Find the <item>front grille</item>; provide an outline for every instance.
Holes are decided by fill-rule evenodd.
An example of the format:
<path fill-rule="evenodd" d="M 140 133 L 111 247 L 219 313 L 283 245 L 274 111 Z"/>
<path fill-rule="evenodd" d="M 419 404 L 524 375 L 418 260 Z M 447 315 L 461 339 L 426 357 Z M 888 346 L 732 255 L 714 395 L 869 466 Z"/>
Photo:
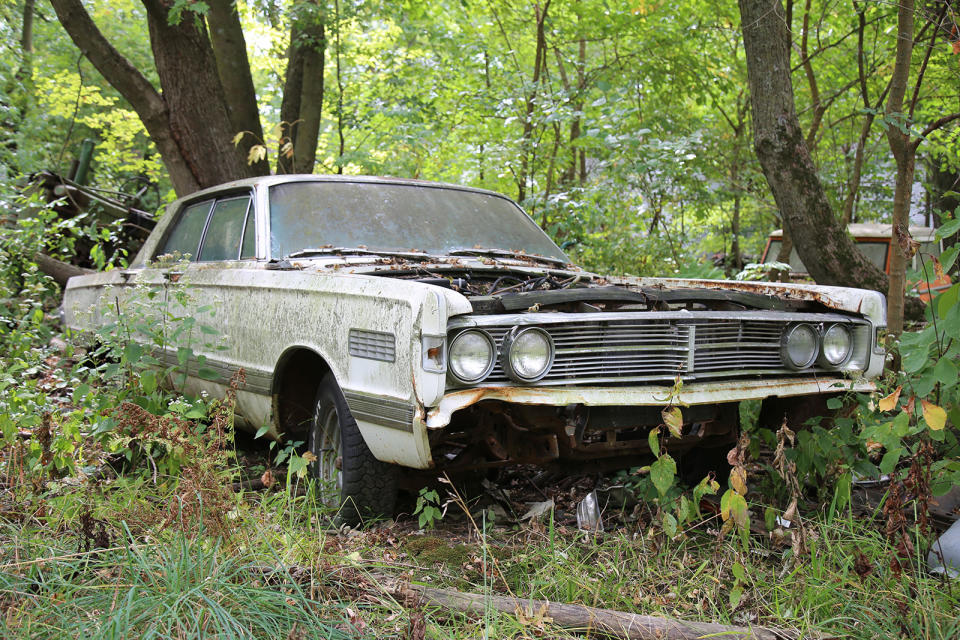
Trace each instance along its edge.
<path fill-rule="evenodd" d="M 801 318 L 746 320 L 714 317 L 692 318 L 685 318 L 588 320 L 570 322 L 530 323 L 545 329 L 553 338 L 556 350 L 554 363 L 548 374 L 534 385 L 634 384 L 648 382 L 673 382 L 678 376 L 685 381 L 718 379 L 762 375 L 798 375 L 817 373 L 816 368 L 799 373 L 784 366 L 780 354 L 781 333 L 790 322 Z M 506 375 L 499 361 L 483 385 L 514 384 Z M 505 336 L 512 326 L 480 326 L 494 338 L 500 354 Z M 811 317 L 803 321 L 816 322 L 817 318 Z M 861 333 L 858 326 L 854 336 Z M 838 321 L 834 315 L 829 321 Z M 839 317 L 843 322 L 851 319 Z"/>

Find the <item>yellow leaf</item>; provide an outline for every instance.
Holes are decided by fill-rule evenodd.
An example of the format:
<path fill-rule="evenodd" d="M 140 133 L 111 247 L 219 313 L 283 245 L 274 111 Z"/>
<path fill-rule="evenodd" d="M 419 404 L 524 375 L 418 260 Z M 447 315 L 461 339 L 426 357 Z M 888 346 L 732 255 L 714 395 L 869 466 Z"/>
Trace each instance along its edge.
<path fill-rule="evenodd" d="M 747 493 L 747 477 L 745 469 L 739 466 L 732 469 L 730 477 L 730 482 L 733 489 L 741 495 L 745 496 Z"/>
<path fill-rule="evenodd" d="M 933 430 L 938 431 L 944 428 L 946 420 L 946 413 L 944 409 L 934 404 L 930 403 L 925 400 L 921 399 L 922 410 L 923 416 L 928 426 Z"/>
<path fill-rule="evenodd" d="M 318 459 L 316 455 L 309 451 L 305 451 L 301 457 L 309 463 L 316 462 Z"/>
<path fill-rule="evenodd" d="M 898 386 L 893 392 L 879 401 L 878 408 L 882 411 L 889 411 L 896 407 L 898 400 L 902 390 L 902 386 Z"/>
<path fill-rule="evenodd" d="M 242 139 L 245 133 L 241 131 L 237 133 L 234 137 L 232 141 L 235 146 L 239 144 L 239 143 Z"/>
<path fill-rule="evenodd" d="M 662 416 L 664 423 L 668 428 L 670 432 L 674 437 L 679 438 L 682 436 L 682 431 L 683 419 L 681 411 L 678 407 L 667 407 L 662 412 Z"/>
<path fill-rule="evenodd" d="M 266 147 L 262 145 L 253 145 L 250 149 L 248 155 L 248 164 L 253 164 L 262 160 L 266 157 Z"/>

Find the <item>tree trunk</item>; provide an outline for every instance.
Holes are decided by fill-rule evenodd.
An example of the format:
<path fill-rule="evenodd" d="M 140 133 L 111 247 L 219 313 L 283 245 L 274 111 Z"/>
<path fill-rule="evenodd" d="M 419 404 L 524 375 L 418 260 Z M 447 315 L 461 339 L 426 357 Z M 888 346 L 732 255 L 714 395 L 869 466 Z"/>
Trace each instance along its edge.
<path fill-rule="evenodd" d="M 252 171 L 232 144 L 231 125 L 211 46 L 205 30 L 188 18 L 175 25 L 169 24 L 167 7 L 159 0 L 144 0 L 155 61 L 163 92 L 162 96 L 138 70 L 106 40 L 84 8 L 81 0 L 50 0 L 60 22 L 76 45 L 106 79 L 133 107 L 160 153 L 175 190 L 181 196 L 201 188 L 252 175 Z"/>
<path fill-rule="evenodd" d="M 258 108 L 257 98 L 249 63 L 244 35 L 237 8 L 233 0 L 210 0 L 207 17 L 210 33 L 210 40 L 215 56 L 218 74 L 223 88 L 233 133 L 245 133 L 238 146 L 243 157 L 247 157 L 252 146 L 265 143 Z M 259 175 L 270 175 L 269 164 L 265 157 L 251 165 L 252 171 Z"/>
<path fill-rule="evenodd" d="M 797 638 L 799 634 L 788 630 L 754 626 L 748 628 L 706 622 L 688 621 L 630 613 L 581 605 L 486 594 L 476 594 L 410 584 L 391 588 L 391 592 L 402 601 L 418 602 L 475 616 L 484 616 L 490 609 L 512 615 L 523 615 L 532 619 L 541 619 L 559 627 L 586 632 L 587 637 L 616 638 L 626 640 L 690 640 L 715 637 L 738 639 L 752 638 L 756 640 L 786 640 Z"/>
<path fill-rule="evenodd" d="M 21 34 L 20 47 L 21 45 L 21 63 L 19 68 L 15 75 L 17 82 L 21 84 L 31 83 L 33 75 L 33 26 L 35 7 L 35 0 L 25 0 L 22 17 Z"/>
<path fill-rule="evenodd" d="M 907 258 L 897 239 L 898 231 L 908 232 L 910 205 L 915 163 L 915 149 L 911 143 L 908 132 L 888 123 L 886 129 L 888 142 L 897 166 L 892 222 L 893 231 L 888 298 L 888 329 L 891 334 L 898 335 L 903 331 L 903 309 L 905 290 L 905 271 Z M 914 0 L 901 0 L 898 11 L 897 44 L 895 61 L 885 113 L 888 119 L 902 119 L 905 130 L 907 125 L 903 108 L 913 48 L 914 26 Z"/>
<path fill-rule="evenodd" d="M 315 161 L 324 95 L 325 46 L 326 41 L 322 17 L 319 13 L 304 32 L 303 70 L 302 75 L 299 122 L 294 141 L 294 172 L 312 174 Z"/>
<path fill-rule="evenodd" d="M 820 284 L 868 288 L 883 291 L 888 289 L 887 276 L 865 258 L 841 226 L 828 201 L 811 158 L 796 114 L 788 55 L 790 41 L 780 0 L 739 0 L 753 114 L 755 150 L 781 214 L 785 230 L 791 237 L 800 257 L 815 280 Z"/>
<path fill-rule="evenodd" d="M 302 91 L 304 58 L 304 49 L 298 45 L 300 38 L 300 29 L 295 20 L 291 28 L 290 43 L 288 49 L 284 86 L 280 112 L 280 119 L 281 135 L 278 142 L 278 151 L 277 174 L 294 174 L 293 146 L 299 124 Z"/>
<path fill-rule="evenodd" d="M 126 99 L 137 113 L 153 142 L 157 146 L 174 188 L 179 195 L 185 195 L 200 188 L 198 180 L 193 174 L 171 130 L 167 103 L 145 77 L 121 54 L 106 40 L 84 8 L 81 0 L 50 0 L 59 21 L 79 49 L 112 86 Z"/>
<path fill-rule="evenodd" d="M 535 152 L 535 146 L 533 140 L 533 132 L 534 126 L 533 117 L 541 76 L 546 63 L 546 44 L 544 27 L 551 0 L 547 0 L 542 9 L 538 3 L 535 4 L 536 43 L 533 72 L 531 82 L 531 88 L 526 97 L 525 111 L 521 141 L 521 164 L 520 171 L 517 177 L 518 195 L 517 201 L 522 204 L 527 194 L 527 185 L 534 162 L 531 157 Z"/>
<path fill-rule="evenodd" d="M 204 188 L 232 180 L 256 175 L 232 141 L 232 128 L 224 93 L 218 74 L 214 54 L 205 27 L 186 16 L 174 25 L 170 21 L 165 0 L 142 0 L 146 9 L 152 49 L 164 100 L 168 107 L 168 127 L 185 162 L 200 188 Z"/>

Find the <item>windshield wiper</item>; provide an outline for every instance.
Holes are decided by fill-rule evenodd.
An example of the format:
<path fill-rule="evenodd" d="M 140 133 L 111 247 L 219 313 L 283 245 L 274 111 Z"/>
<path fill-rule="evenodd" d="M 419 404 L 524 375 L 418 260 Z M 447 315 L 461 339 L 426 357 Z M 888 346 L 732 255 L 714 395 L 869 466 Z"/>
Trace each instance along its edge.
<path fill-rule="evenodd" d="M 564 260 L 548 257 L 500 249 L 472 248 L 474 249 L 456 249 L 449 251 L 449 255 L 468 255 L 483 256 L 506 257 L 522 260 L 528 259 L 530 260 L 565 266 L 570 263 Z"/>
<path fill-rule="evenodd" d="M 397 257 L 407 259 L 431 260 L 435 258 L 424 253 L 412 252 L 387 251 L 377 250 L 370 250 L 358 248 L 340 247 L 328 247 L 326 248 L 307 248 L 292 252 L 284 256 L 284 259 L 298 258 L 327 255 L 353 255 L 374 256 Z"/>

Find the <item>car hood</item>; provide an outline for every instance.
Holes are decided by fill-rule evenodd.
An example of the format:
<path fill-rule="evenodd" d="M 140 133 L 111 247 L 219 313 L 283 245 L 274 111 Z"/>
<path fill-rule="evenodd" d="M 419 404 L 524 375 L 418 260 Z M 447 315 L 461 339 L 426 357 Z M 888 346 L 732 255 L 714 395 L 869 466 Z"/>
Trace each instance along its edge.
<path fill-rule="evenodd" d="M 886 303 L 883 294 L 870 290 L 809 284 L 675 278 L 606 276 L 589 272 L 571 264 L 562 267 L 545 264 L 532 257 L 519 256 L 515 258 L 478 256 L 433 256 L 412 252 L 387 256 L 371 255 L 352 256 L 348 255 L 320 256 L 280 261 L 267 268 L 303 270 L 310 272 L 332 272 L 391 277 L 432 276 L 442 278 L 465 272 L 477 275 L 507 273 L 532 277 L 539 275 L 575 279 L 579 286 L 605 288 L 617 287 L 632 291 L 645 290 L 701 290 L 715 292 L 736 292 L 780 299 L 791 302 L 807 302 L 822 305 L 829 309 L 863 315 L 882 327 L 886 325 Z M 452 290 L 436 287 L 444 290 L 445 296 L 460 303 L 452 306 L 458 309 L 467 309 L 461 302 L 466 297 Z"/>

